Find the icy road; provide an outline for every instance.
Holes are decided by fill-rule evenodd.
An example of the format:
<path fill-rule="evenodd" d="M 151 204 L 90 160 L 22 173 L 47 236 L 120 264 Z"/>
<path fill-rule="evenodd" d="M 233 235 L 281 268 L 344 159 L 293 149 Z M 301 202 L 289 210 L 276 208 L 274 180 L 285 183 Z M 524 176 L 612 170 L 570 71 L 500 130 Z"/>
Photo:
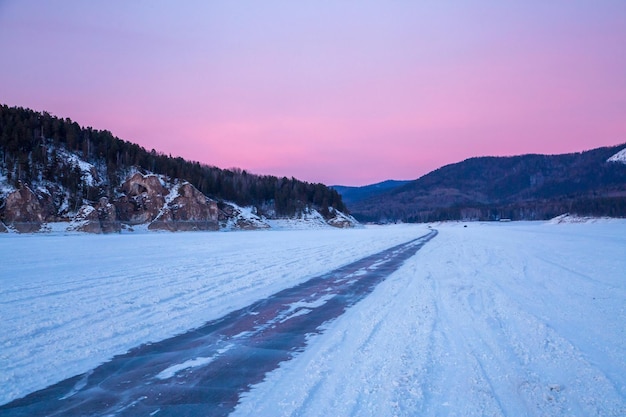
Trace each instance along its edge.
<path fill-rule="evenodd" d="M 306 348 L 271 372 L 240 399 L 233 415 L 277 416 L 510 415 L 517 416 L 626 415 L 626 222 L 621 220 L 579 224 L 517 223 L 505 224 L 438 224 L 439 235 L 373 289 L 369 295 L 307 338 Z M 0 236 L 0 254 L 14 262 L 0 264 L 0 405 L 75 375 L 79 375 L 140 344 L 162 340 L 228 314 L 285 289 L 426 233 L 425 226 L 392 226 L 347 231 L 313 230 L 248 233 L 167 234 L 124 236 Z M 161 368 L 155 376 L 171 381 L 228 353 L 226 344 L 215 354 L 199 354 Z M 307 317 L 309 311 L 330 301 L 323 298 L 291 303 L 290 321 Z M 70 395 L 83 384 L 78 378 L 59 398 Z"/>
<path fill-rule="evenodd" d="M 0 414 L 13 417 L 42 415 L 61 416 L 84 416 L 117 415 L 211 416 L 228 415 L 237 403 L 240 395 L 252 385 L 262 381 L 264 375 L 305 347 L 308 336 L 322 331 L 321 326 L 344 313 L 349 308 L 369 294 L 374 288 L 437 234 L 434 229 L 422 237 L 372 255 L 273 295 L 181 335 L 159 342 L 134 349 L 82 375 L 69 379 L 0 407 Z"/>

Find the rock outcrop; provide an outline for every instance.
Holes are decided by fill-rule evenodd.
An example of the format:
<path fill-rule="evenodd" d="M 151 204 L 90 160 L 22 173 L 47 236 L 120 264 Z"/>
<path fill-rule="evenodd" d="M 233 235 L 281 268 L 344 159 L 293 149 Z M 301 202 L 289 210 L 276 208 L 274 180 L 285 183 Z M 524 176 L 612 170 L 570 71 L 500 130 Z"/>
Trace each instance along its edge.
<path fill-rule="evenodd" d="M 121 224 L 117 219 L 115 206 L 109 202 L 107 198 L 102 197 L 96 206 L 84 205 L 80 208 L 77 214 L 68 228 L 69 231 L 79 231 L 98 234 L 103 233 L 113 233 L 121 231 Z"/>
<path fill-rule="evenodd" d="M 169 193 L 174 195 L 168 195 L 166 201 L 159 213 L 151 222 L 148 227 L 151 230 L 186 231 L 193 230 L 218 230 L 218 210 L 217 203 L 207 197 L 188 182 L 184 182 Z"/>
<path fill-rule="evenodd" d="M 253 230 L 266 229 L 271 227 L 266 223 L 253 211 L 247 212 L 242 208 L 229 203 L 224 202 L 219 204 L 219 213 L 218 218 L 221 227 L 225 229 Z"/>
<path fill-rule="evenodd" d="M 119 221 L 132 225 L 143 224 L 149 224 L 148 229 L 153 230 L 183 231 L 190 230 L 218 230 L 218 211 L 216 202 L 208 198 L 188 182 L 168 182 L 164 177 L 152 174 L 144 175 L 140 173 L 136 173 L 123 183 L 121 190 L 123 195 L 114 202 Z"/>
<path fill-rule="evenodd" d="M 165 196 L 170 192 L 161 181 L 160 177 L 156 175 L 144 175 L 140 173 L 136 173 L 123 183 L 121 188 L 124 195 L 114 202 L 119 220 L 132 225 L 149 223 L 157 217 L 165 204 Z"/>
<path fill-rule="evenodd" d="M 354 227 L 359 223 L 351 216 L 347 215 L 332 208 L 330 208 L 330 213 L 332 217 L 326 220 L 328 224 L 334 227 L 341 228 L 350 228 Z"/>
<path fill-rule="evenodd" d="M 19 189 L 14 191 L 7 195 L 4 210 L 4 222 L 9 226 L 21 233 L 29 233 L 39 231 L 48 216 L 48 214 L 36 195 L 28 186 L 23 186 Z"/>
<path fill-rule="evenodd" d="M 114 190 L 116 197 L 110 200 L 104 196 L 96 202 L 85 200 L 71 200 L 66 189 L 54 183 L 40 183 L 35 190 L 23 184 L 18 190 L 4 189 L 0 199 L 0 232 L 15 231 L 23 233 L 51 230 L 46 224 L 50 222 L 70 222 L 66 230 L 99 234 L 106 233 L 119 233 L 124 228 L 132 231 L 133 226 L 146 225 L 149 230 L 180 231 L 203 230 L 253 230 L 270 228 L 269 219 L 277 220 L 271 210 L 260 217 L 255 207 L 240 207 L 236 204 L 222 201 L 218 202 L 206 196 L 189 182 L 160 175 L 144 174 L 137 172 L 126 179 L 118 189 Z M 331 208 L 330 215 L 325 218 L 315 209 L 307 207 L 305 211 L 290 220 L 305 225 L 319 227 L 330 225 L 336 227 L 352 227 L 357 223 L 354 219 Z"/>
<path fill-rule="evenodd" d="M 99 204 L 95 207 L 98 213 L 98 220 L 99 220 L 101 229 L 103 233 L 119 233 L 121 230 L 121 224 L 117 217 L 117 209 L 105 196 L 99 200 Z"/>
<path fill-rule="evenodd" d="M 90 233 L 103 233 L 99 222 L 97 210 L 93 206 L 87 205 L 83 205 L 78 211 L 67 229 L 69 231 L 80 231 Z"/>

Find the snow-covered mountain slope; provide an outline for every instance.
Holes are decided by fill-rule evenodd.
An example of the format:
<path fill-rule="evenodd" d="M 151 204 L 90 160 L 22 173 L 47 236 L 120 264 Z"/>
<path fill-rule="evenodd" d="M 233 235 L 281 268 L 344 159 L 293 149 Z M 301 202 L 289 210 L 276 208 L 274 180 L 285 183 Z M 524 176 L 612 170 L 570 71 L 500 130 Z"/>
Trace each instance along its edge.
<path fill-rule="evenodd" d="M 617 162 L 626 164 L 626 148 L 625 148 L 615 154 L 608 159 L 607 162 Z"/>
<path fill-rule="evenodd" d="M 329 324 L 323 334 L 310 337 L 308 347 L 272 373 L 241 400 L 235 415 L 321 416 L 500 415 L 623 415 L 626 408 L 626 314 L 625 310 L 626 220 L 608 220 L 581 224 L 517 223 L 455 223 L 434 225 L 440 233 L 365 299 Z M 0 334 L 0 404 L 72 375 L 88 371 L 101 362 L 138 344 L 162 339 L 198 326 L 307 279 L 425 233 L 426 225 L 399 225 L 338 231 L 334 229 L 291 230 L 257 233 L 209 233 L 118 236 L 0 236 L 0 253 L 15 262 L 0 263 L 2 320 Z"/>
<path fill-rule="evenodd" d="M 97 209 L 86 222 L 90 223 L 87 228 L 95 232 L 113 232 L 134 224 L 121 221 L 116 228 L 106 204 L 114 204 L 117 212 L 117 202 L 122 184 L 137 172 L 144 174 L 154 173 L 171 177 L 168 181 L 173 183 L 186 181 L 207 197 L 216 202 L 233 201 L 242 206 L 255 207 L 259 216 L 270 218 L 292 217 L 308 208 L 316 209 L 328 219 L 330 207 L 347 213 L 347 208 L 338 192 L 320 183 L 310 183 L 293 178 L 253 174 L 239 168 L 225 169 L 177 157 L 168 156 L 155 150 L 149 151 L 139 145 L 116 137 L 109 131 L 83 127 L 69 119 L 25 108 L 0 105 L 0 220 L 12 230 L 24 232 L 58 229 L 57 225 L 44 225 L 45 222 L 71 221 L 84 204 Z M 215 220 L 199 218 L 194 214 L 194 219 L 184 219 L 186 213 L 175 213 L 171 210 L 159 218 L 159 227 L 169 230 L 205 229 L 215 227 Z M 27 186 L 30 191 L 14 197 L 13 205 L 7 217 L 3 181 L 11 187 L 10 193 Z M 25 201 L 36 211 L 32 216 L 14 215 Z M 46 207 L 37 207 L 36 198 L 41 202 Z M 102 197 L 110 201 L 100 205 Z M 96 217 L 104 224 L 95 225 Z M 147 220 L 137 228 L 146 227 Z"/>
<path fill-rule="evenodd" d="M 0 203 L 5 202 L 9 195 L 16 192 L 18 188 L 23 187 L 27 188 L 36 195 L 40 202 L 38 209 L 41 215 L 49 220 L 71 219 L 75 215 L 82 204 L 78 199 L 72 198 L 72 187 L 81 188 L 83 196 L 87 197 L 87 188 L 96 189 L 106 184 L 106 167 L 102 165 L 97 166 L 82 160 L 79 156 L 64 149 L 47 146 L 48 157 L 53 163 L 53 168 L 41 171 L 38 176 L 31 178 L 28 183 L 22 183 L 19 187 L 15 186 L 15 181 L 9 181 L 8 175 L 14 175 L 14 173 L 9 174 L 0 167 Z M 0 212 L 6 219 L 6 207 L 0 207 Z"/>
<path fill-rule="evenodd" d="M 81 180 L 88 186 L 94 187 L 103 184 L 106 172 L 103 166 L 97 167 L 90 163 L 85 161 L 75 154 L 67 151 L 60 147 L 57 151 L 57 162 L 60 164 L 68 164 L 73 168 L 79 170 Z"/>
<path fill-rule="evenodd" d="M 231 202 L 214 200 L 203 194 L 188 181 L 157 174 L 133 167 L 121 173 L 123 179 L 120 185 L 106 191 L 108 184 L 106 165 L 86 162 L 78 155 L 62 149 L 49 148 L 50 159 L 55 161 L 57 174 L 48 173 L 25 183 L 11 184 L 6 175 L 0 177 L 0 232 L 9 231 L 23 233 L 64 230 L 74 232 L 106 233 L 141 230 L 158 230 L 177 231 L 204 230 L 261 229 L 270 227 L 263 217 L 258 215 L 255 207 L 241 207 Z M 308 227 L 310 214 L 315 212 L 325 227 L 353 227 L 358 223 L 353 218 L 329 207 L 329 216 L 323 217 L 312 207 L 306 205 L 300 213 L 288 219 L 297 227 Z M 275 210 L 270 211 L 276 216 Z"/>

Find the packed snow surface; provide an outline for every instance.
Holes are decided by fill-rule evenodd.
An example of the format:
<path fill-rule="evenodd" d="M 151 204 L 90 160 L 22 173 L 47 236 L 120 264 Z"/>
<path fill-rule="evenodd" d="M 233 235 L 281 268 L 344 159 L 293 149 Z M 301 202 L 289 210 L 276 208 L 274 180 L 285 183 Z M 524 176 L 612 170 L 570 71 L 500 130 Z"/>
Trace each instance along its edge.
<path fill-rule="evenodd" d="M 65 234 L 61 233 L 24 235 L 0 234 L 0 317 L 0 404 L 69 377 L 85 372 L 116 355 L 144 343 L 158 341 L 194 328 L 288 287 L 394 245 L 405 242 L 425 233 L 424 227 L 384 227 L 343 230 L 327 227 L 323 229 L 234 232 L 146 233 L 114 235 Z"/>
<path fill-rule="evenodd" d="M 308 348 L 270 374 L 243 397 L 234 415 L 337 416 L 474 415 L 579 415 L 626 416 L 626 220 L 604 220 L 591 223 L 478 223 L 433 225 L 440 233 L 369 295 L 339 318 L 327 324 L 324 334 L 310 336 Z M 5 260 L 0 266 L 0 404 L 57 381 L 87 371 L 116 354 L 145 342 L 158 340 L 195 327 L 266 296 L 347 263 L 424 234 L 426 226 L 403 225 L 346 230 L 314 230 L 219 233 L 146 234 L 106 236 L 0 235 L 0 250 Z M 205 357 L 172 366 L 162 377 L 167 379 L 180 370 L 211 363 L 212 357 Z"/>

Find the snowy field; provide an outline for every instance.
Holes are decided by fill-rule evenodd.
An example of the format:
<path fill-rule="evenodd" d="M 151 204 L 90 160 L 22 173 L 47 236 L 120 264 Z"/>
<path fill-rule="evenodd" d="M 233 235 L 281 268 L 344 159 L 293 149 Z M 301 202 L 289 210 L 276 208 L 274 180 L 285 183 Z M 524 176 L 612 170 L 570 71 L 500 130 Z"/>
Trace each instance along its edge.
<path fill-rule="evenodd" d="M 569 224 L 526 223 L 434 225 L 441 233 L 374 290 L 371 295 L 330 324 L 322 335 L 312 336 L 307 349 L 272 373 L 243 398 L 234 415 L 361 416 L 443 415 L 626 416 L 626 220 L 606 220 L 593 223 Z M 289 231 L 133 234 L 118 236 L 0 235 L 0 400 L 1 404 L 68 377 L 81 373 L 132 347 L 177 334 L 316 275 L 426 233 L 426 225 L 410 225 L 345 230 L 326 229 Z"/>
<path fill-rule="evenodd" d="M 189 330 L 307 279 L 424 234 L 425 226 L 343 230 L 335 229 L 234 232 L 143 233 L 118 235 L 58 234 L 38 234 L 32 235 L 0 234 L 0 251 L 3 261 L 0 265 L 0 404 L 64 379 L 87 371 L 117 354 L 149 341 L 158 341 Z"/>

